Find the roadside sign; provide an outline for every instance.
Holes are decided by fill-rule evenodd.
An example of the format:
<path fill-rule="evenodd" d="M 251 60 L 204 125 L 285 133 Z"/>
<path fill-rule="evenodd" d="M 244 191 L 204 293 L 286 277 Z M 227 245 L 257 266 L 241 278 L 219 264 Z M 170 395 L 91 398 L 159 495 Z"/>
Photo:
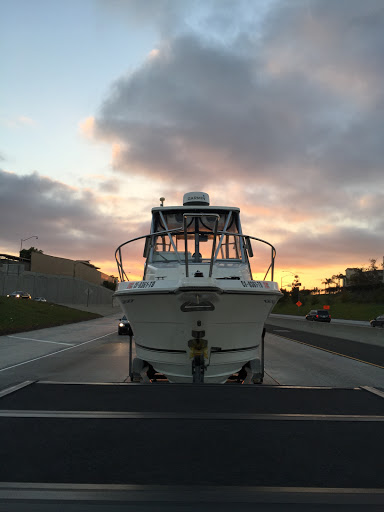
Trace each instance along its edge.
<path fill-rule="evenodd" d="M 323 309 L 328 310 L 330 309 L 330 306 L 329 305 L 325 305 L 324 304 Z"/>
<path fill-rule="evenodd" d="M 296 305 L 299 307 L 303 304 L 299 301 L 295 303 L 297 304 Z"/>

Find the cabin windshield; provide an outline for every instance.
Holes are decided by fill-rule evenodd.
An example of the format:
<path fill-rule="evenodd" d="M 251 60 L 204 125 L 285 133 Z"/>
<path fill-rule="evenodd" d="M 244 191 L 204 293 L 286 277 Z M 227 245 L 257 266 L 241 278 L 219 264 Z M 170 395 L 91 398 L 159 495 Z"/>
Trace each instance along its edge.
<path fill-rule="evenodd" d="M 154 237 L 150 257 L 150 262 L 184 262 L 186 247 L 184 228 L 184 214 L 186 214 L 187 238 L 187 253 L 188 261 L 192 263 L 210 263 L 215 235 L 214 237 L 215 224 L 217 220 L 217 232 L 224 231 L 228 234 L 217 234 L 214 260 L 244 261 L 244 254 L 239 236 L 235 236 L 230 233 L 237 234 L 241 232 L 238 212 L 229 210 L 223 211 L 212 211 L 206 212 L 201 211 L 179 211 L 155 212 L 153 221 L 152 232 L 169 231 L 180 228 L 180 232 L 168 233 Z"/>

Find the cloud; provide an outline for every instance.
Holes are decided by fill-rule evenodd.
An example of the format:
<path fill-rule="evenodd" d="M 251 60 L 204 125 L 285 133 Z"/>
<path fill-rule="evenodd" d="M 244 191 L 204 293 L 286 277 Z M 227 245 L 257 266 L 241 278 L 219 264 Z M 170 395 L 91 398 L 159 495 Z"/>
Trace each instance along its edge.
<path fill-rule="evenodd" d="M 115 228 L 116 218 L 122 218 L 124 232 L 144 234 L 153 197 L 166 196 L 166 205 L 181 203 L 182 194 L 189 190 L 205 190 L 211 195 L 212 204 L 241 205 L 244 228 L 248 233 L 271 241 L 278 249 L 279 266 L 323 266 L 330 261 L 342 265 L 349 260 L 367 261 L 369 257 L 380 257 L 380 242 L 384 234 L 383 206 L 384 111 L 384 8 L 381 0 L 341 0 L 334 2 L 321 0 L 243 1 L 114 0 L 99 3 L 134 27 L 155 27 L 159 38 L 139 67 L 123 75 L 113 83 L 98 111 L 79 124 L 80 133 L 110 145 L 112 169 L 116 178 L 93 178 L 93 188 L 72 189 L 63 184 L 35 175 L 6 179 L 12 186 L 12 197 L 35 209 L 40 224 L 28 224 L 32 219 L 28 215 L 26 227 L 34 233 L 41 223 L 54 240 L 67 236 L 66 242 L 60 246 L 64 251 L 72 234 L 76 249 L 86 242 L 106 258 L 106 249 L 100 241 L 100 229 L 104 229 L 110 246 L 115 236 L 119 243 L 120 228 Z M 23 220 L 18 211 L 10 224 L 19 232 Z M 133 210 L 140 213 L 136 222 L 123 220 Z M 157 195 L 146 197 L 147 186 Z M 30 195 L 19 192 L 30 187 Z M 90 258 L 89 254 L 79 254 L 78 258 Z M 41 204 L 31 196 L 40 197 Z"/>
<path fill-rule="evenodd" d="M 161 48 L 156 59 L 147 63 L 134 74 L 123 78 L 115 85 L 113 93 L 103 106 L 96 122 L 96 129 L 99 136 L 119 145 L 121 149 L 114 161 L 115 168 L 127 172 L 139 172 L 155 178 L 160 174 L 172 179 L 178 178 L 188 182 L 195 182 L 201 179 L 212 181 L 219 175 L 229 179 L 236 168 L 236 173 L 266 181 L 266 167 L 269 174 L 268 181 L 280 172 L 283 158 L 285 166 L 296 162 L 297 148 L 309 135 L 308 130 L 312 131 L 312 139 L 323 129 L 314 123 L 304 126 L 293 105 L 283 101 L 283 88 L 280 84 L 268 85 L 257 84 L 258 77 L 254 67 L 257 63 L 217 46 L 207 46 L 192 36 L 184 36 Z M 304 89 L 301 94 L 301 105 L 306 104 L 308 117 L 315 107 L 315 102 Z M 302 88 L 292 82 L 289 87 Z M 285 94 L 289 86 L 285 83 Z"/>
<path fill-rule="evenodd" d="M 86 188 L 78 189 L 35 173 L 22 176 L 0 170 L 0 198 L 2 226 L 0 238 L 0 245 L 14 247 L 18 249 L 20 240 L 33 233 L 39 237 L 38 246 L 47 254 L 74 259 L 91 259 L 93 263 L 106 260 L 113 261 L 114 253 L 117 246 L 129 239 L 142 234 L 149 228 L 149 218 L 143 222 L 138 216 L 124 217 L 110 210 L 107 214 L 110 197 L 105 198 Z M 136 248 L 134 253 L 138 258 L 142 249 Z M 121 209 L 121 215 L 125 212 Z"/>
<path fill-rule="evenodd" d="M 362 2 L 355 0 L 328 2 L 317 0 L 293 0 L 289 2 L 271 2 L 269 10 L 265 7 L 263 22 L 256 16 L 254 3 L 242 2 L 239 9 L 230 10 L 233 4 L 209 2 L 199 9 L 192 22 L 184 11 L 184 21 L 167 35 L 163 32 L 155 53 L 133 72 L 125 75 L 115 82 L 94 120 L 94 136 L 111 144 L 113 169 L 124 177 L 140 176 L 152 182 L 162 183 L 167 196 L 190 189 L 214 191 L 219 203 L 242 205 L 243 223 L 250 235 L 254 229 L 263 238 L 275 237 L 273 241 L 279 248 L 279 265 L 322 265 L 330 260 L 340 263 L 356 258 L 364 261 L 371 257 L 380 257 L 380 241 L 384 234 L 384 223 L 382 213 L 384 176 L 382 170 L 384 147 L 382 143 L 384 99 L 382 84 L 384 80 L 384 8 L 381 1 Z M 134 2 L 144 18 L 154 6 L 151 2 L 140 7 Z"/>
<path fill-rule="evenodd" d="M 250 33 L 255 34 L 255 30 L 261 22 L 264 14 L 277 0 L 257 0 L 257 4 L 252 0 L 208 0 L 145 0 L 99 0 L 99 4 L 102 8 L 105 15 L 116 17 L 132 29 L 146 29 L 150 28 L 158 32 L 161 38 L 175 36 L 189 31 L 193 31 L 204 37 L 209 34 L 208 38 L 219 40 L 236 39 L 242 31 L 248 29 Z"/>
<path fill-rule="evenodd" d="M 278 4 L 266 20 L 261 45 L 249 45 L 248 32 L 244 33 L 243 44 L 218 44 L 191 33 L 164 40 L 157 50 L 157 58 L 145 62 L 142 67 L 116 82 L 96 121 L 97 135 L 119 145 L 120 150 L 114 161 L 115 168 L 129 173 L 143 173 L 155 178 L 159 175 L 191 181 L 203 178 L 213 181 L 218 175 L 229 178 L 234 169 L 244 177 L 271 182 L 275 178 L 284 179 L 287 174 L 294 179 L 305 173 L 318 172 L 340 183 L 344 181 L 346 169 L 340 169 L 341 160 L 358 183 L 363 163 L 365 171 L 376 177 L 378 172 L 374 162 L 382 157 L 379 140 L 383 122 L 380 114 L 383 101 L 381 89 L 382 70 L 366 63 L 368 54 L 371 62 L 379 63 L 383 43 L 377 30 L 372 34 L 372 27 L 378 27 L 378 16 L 383 21 L 383 11 L 373 2 L 362 8 L 361 3 L 351 2 L 355 10 L 348 8 L 346 16 L 339 4 L 309 1 Z M 350 144 L 359 137 L 359 159 Z"/>
<path fill-rule="evenodd" d="M 248 32 L 244 32 L 243 43 L 223 44 L 202 38 L 200 34 L 186 33 L 164 41 L 158 46 L 156 58 L 147 60 L 140 68 L 117 81 L 95 120 L 95 135 L 110 142 L 119 150 L 114 152 L 113 165 L 116 170 L 130 174 L 143 174 L 155 180 L 159 176 L 192 184 L 202 180 L 212 185 L 218 177 L 229 180 L 233 176 L 259 183 L 302 181 L 319 174 L 341 187 L 346 181 L 360 185 L 369 177 L 376 180 L 380 176 L 383 153 L 380 136 L 384 127 L 382 112 L 384 100 L 379 84 L 383 78 L 383 68 L 366 64 L 367 58 L 378 65 L 383 41 L 378 41 L 380 34 L 372 29 L 378 26 L 378 17 L 384 22 L 383 10 L 370 3 L 364 8 L 354 1 L 355 10 L 348 8 L 348 15 L 343 17 L 338 2 L 334 7 L 329 3 L 309 1 L 279 4 L 266 19 L 261 43 L 256 44 L 250 40 Z"/>
<path fill-rule="evenodd" d="M 7 127 L 13 129 L 23 127 L 32 127 L 36 125 L 36 121 L 30 117 L 24 115 L 20 115 L 15 117 L 9 118 L 0 118 L 0 122 Z"/>
<path fill-rule="evenodd" d="M 92 139 L 94 136 L 95 124 L 95 120 L 93 116 L 89 116 L 78 123 L 78 128 L 80 133 L 87 138 Z"/>
<path fill-rule="evenodd" d="M 288 237 L 285 241 L 278 243 L 278 260 L 280 268 L 291 268 L 302 269 L 303 273 L 324 267 L 333 267 L 333 272 L 344 272 L 347 267 L 359 267 L 366 266 L 370 258 L 374 258 L 381 262 L 383 257 L 383 250 L 381 240 L 376 233 L 359 228 L 338 228 L 327 234 L 316 234 L 304 231 L 296 235 L 294 239 L 294 244 Z"/>

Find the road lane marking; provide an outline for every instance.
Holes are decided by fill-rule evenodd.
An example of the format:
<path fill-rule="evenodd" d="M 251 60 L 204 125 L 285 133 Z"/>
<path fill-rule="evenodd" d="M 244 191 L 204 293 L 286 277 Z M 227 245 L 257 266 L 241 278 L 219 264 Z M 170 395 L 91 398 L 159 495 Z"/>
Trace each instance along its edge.
<path fill-rule="evenodd" d="M 109 333 L 99 337 L 83 342 L 79 344 L 64 348 L 59 350 L 52 353 L 41 356 L 13 365 L 0 369 L 0 373 L 4 371 L 24 365 L 41 359 L 46 358 L 65 351 L 74 349 L 89 343 L 106 337 L 112 335 L 110 334 L 115 334 L 115 331 Z"/>
<path fill-rule="evenodd" d="M 382 398 L 384 398 L 384 392 L 379 390 L 374 387 L 368 386 L 360 386 L 361 388 L 362 389 L 378 396 Z"/>
<path fill-rule="evenodd" d="M 94 411 L 38 410 L 30 410 L 4 409 L 0 411 L 0 418 L 66 418 L 89 419 L 142 419 L 209 420 L 215 420 L 236 421 L 241 420 L 300 421 L 355 422 L 384 422 L 384 416 L 379 414 L 373 415 L 345 414 L 281 413 L 235 413 L 231 412 L 227 413 L 223 412 L 164 412 L 128 411 Z"/>
<path fill-rule="evenodd" d="M 1 398 L 17 391 L 34 383 L 36 381 L 32 381 L 28 380 L 21 383 L 15 385 L 8 388 L 6 388 L 0 391 L 0 396 Z"/>
<path fill-rule="evenodd" d="M 314 345 L 286 337 L 279 334 L 275 335 L 278 336 L 284 339 L 298 343 L 323 351 L 346 358 L 351 359 L 355 361 L 370 365 L 384 370 L 384 366 L 379 365 L 369 362 L 343 354 L 336 352 L 320 347 Z"/>
<path fill-rule="evenodd" d="M 34 341 L 46 343 L 56 344 L 63 345 L 73 346 L 76 344 L 72 343 L 58 342 L 53 341 L 43 340 L 31 338 L 27 338 L 9 335 L 7 337 L 9 338 L 16 339 Z"/>

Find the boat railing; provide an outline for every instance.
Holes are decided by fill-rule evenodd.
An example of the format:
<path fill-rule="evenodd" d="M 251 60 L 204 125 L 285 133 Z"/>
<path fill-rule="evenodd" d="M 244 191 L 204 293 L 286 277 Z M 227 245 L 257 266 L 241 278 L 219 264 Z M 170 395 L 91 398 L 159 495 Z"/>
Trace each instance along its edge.
<path fill-rule="evenodd" d="M 125 242 L 118 247 L 115 252 L 115 257 L 117 265 L 119 276 L 120 281 L 130 281 L 123 267 L 123 260 L 122 253 L 121 249 L 125 246 L 136 241 L 145 239 L 144 255 L 147 256 L 148 241 L 153 245 L 153 238 L 161 235 L 165 235 L 174 233 L 178 232 L 182 232 L 183 228 L 182 227 L 171 230 L 167 230 L 161 231 L 146 235 L 134 238 Z M 145 275 L 148 262 L 148 256 L 145 264 L 144 277 Z"/>
<path fill-rule="evenodd" d="M 188 242 L 187 221 L 188 217 L 203 217 L 207 214 L 200 214 L 193 213 L 189 214 L 184 214 L 183 217 L 184 239 L 185 241 L 185 261 L 186 277 L 190 277 L 189 276 L 188 256 L 187 258 L 188 251 Z M 217 214 L 213 214 L 210 216 L 215 218 L 215 222 L 213 232 L 213 238 L 212 251 L 210 261 L 209 277 L 212 277 L 213 266 L 215 255 L 217 234 L 218 232 L 218 222 L 221 216 Z M 198 249 L 196 248 L 195 252 L 198 252 Z"/>
<path fill-rule="evenodd" d="M 146 274 L 149 258 L 148 258 L 150 251 L 154 246 L 154 238 L 160 236 L 169 235 L 177 233 L 183 233 L 185 242 L 184 259 L 180 259 L 180 252 L 176 252 L 177 259 L 180 263 L 184 263 L 186 272 L 186 277 L 189 277 L 188 246 L 188 235 L 193 234 L 185 229 L 186 219 L 184 216 L 184 226 L 176 229 L 160 231 L 134 238 L 120 245 L 115 251 L 115 255 L 120 281 L 130 281 L 123 267 L 123 261 L 122 248 L 127 245 L 136 241 L 145 239 L 144 255 L 146 260 L 143 277 L 143 281 Z M 214 229 L 212 233 L 214 234 L 211 257 L 209 263 L 209 277 L 212 277 L 214 263 L 217 261 L 217 252 L 216 248 L 218 236 L 228 235 L 237 237 L 242 240 L 250 273 L 251 279 L 253 280 L 249 258 L 253 256 L 253 252 L 250 240 L 254 240 L 267 245 L 271 248 L 271 259 L 263 280 L 265 280 L 270 272 L 272 282 L 274 278 L 274 264 L 276 256 L 276 250 L 272 244 L 262 239 L 244 234 L 217 230 L 218 219 L 216 219 Z"/>

